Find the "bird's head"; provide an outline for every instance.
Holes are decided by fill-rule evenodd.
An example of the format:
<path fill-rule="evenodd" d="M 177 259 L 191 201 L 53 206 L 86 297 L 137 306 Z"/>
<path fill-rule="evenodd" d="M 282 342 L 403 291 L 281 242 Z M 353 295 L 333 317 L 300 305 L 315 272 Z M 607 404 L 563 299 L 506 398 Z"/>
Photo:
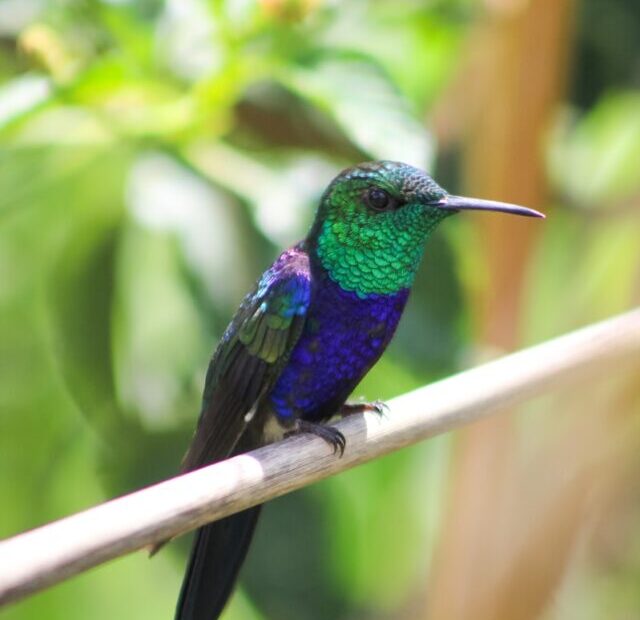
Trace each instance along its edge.
<path fill-rule="evenodd" d="M 320 262 L 332 279 L 345 289 L 354 291 L 362 296 L 394 293 L 411 285 L 422 256 L 425 241 L 438 224 L 448 216 L 463 210 L 497 211 L 532 217 L 544 217 L 541 213 L 527 208 L 509 204 L 450 195 L 424 172 L 412 166 L 397 162 L 381 161 L 361 164 L 342 171 L 329 185 L 322 198 L 309 240 Z"/>

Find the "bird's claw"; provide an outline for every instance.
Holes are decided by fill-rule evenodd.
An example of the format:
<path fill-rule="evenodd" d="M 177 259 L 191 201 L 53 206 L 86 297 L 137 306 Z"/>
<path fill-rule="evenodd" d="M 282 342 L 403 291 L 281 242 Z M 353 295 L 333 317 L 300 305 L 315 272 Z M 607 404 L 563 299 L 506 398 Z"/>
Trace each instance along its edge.
<path fill-rule="evenodd" d="M 390 410 L 386 402 L 378 399 L 369 404 L 371 408 L 369 409 L 372 413 L 376 413 L 380 418 L 386 418 Z"/>
<path fill-rule="evenodd" d="M 388 405 L 383 401 L 378 399 L 372 402 L 358 403 L 347 403 L 343 405 L 339 412 L 342 417 L 344 417 L 355 414 L 369 412 L 374 413 L 381 418 L 386 418 L 389 411 Z"/>
<path fill-rule="evenodd" d="M 285 433 L 283 437 L 289 437 L 304 433 L 314 434 L 322 439 L 332 447 L 334 454 L 338 451 L 341 458 L 343 456 L 346 446 L 346 439 L 342 433 L 334 427 L 317 424 L 302 420 L 297 420 L 294 428 Z"/>

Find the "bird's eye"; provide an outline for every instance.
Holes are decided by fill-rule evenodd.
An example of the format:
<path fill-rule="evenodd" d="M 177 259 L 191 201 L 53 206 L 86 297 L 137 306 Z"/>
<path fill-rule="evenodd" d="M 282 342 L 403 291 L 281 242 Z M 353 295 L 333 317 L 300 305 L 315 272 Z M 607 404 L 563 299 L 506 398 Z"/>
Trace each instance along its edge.
<path fill-rule="evenodd" d="M 392 202 L 390 195 L 385 190 L 378 188 L 372 188 L 368 190 L 366 197 L 368 205 L 373 209 L 377 211 L 383 211 L 390 207 Z"/>

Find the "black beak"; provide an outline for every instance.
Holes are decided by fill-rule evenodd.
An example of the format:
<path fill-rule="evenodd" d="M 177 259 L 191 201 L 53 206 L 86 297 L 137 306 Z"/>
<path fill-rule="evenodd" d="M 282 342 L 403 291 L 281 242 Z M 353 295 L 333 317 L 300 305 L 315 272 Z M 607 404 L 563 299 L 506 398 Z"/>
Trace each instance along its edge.
<path fill-rule="evenodd" d="M 501 212 L 528 217 L 545 218 L 545 215 L 533 209 L 528 208 L 508 203 L 465 197 L 449 195 L 435 205 L 439 208 L 452 211 L 469 210 L 490 211 Z"/>

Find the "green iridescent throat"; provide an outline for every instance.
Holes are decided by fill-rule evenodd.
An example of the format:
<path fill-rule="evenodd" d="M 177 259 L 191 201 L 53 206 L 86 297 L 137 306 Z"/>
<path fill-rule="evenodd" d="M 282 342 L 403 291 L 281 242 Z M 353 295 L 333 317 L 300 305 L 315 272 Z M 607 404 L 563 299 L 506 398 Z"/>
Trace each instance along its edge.
<path fill-rule="evenodd" d="M 435 227 L 447 215 L 435 212 L 427 213 L 421 204 L 404 206 L 396 211 L 384 213 L 373 213 L 353 205 L 335 209 L 329 209 L 318 235 L 316 249 L 318 258 L 330 277 L 345 290 L 352 291 L 362 297 L 372 294 L 392 294 L 412 286 L 419 265 L 423 255 L 425 242 Z"/>

